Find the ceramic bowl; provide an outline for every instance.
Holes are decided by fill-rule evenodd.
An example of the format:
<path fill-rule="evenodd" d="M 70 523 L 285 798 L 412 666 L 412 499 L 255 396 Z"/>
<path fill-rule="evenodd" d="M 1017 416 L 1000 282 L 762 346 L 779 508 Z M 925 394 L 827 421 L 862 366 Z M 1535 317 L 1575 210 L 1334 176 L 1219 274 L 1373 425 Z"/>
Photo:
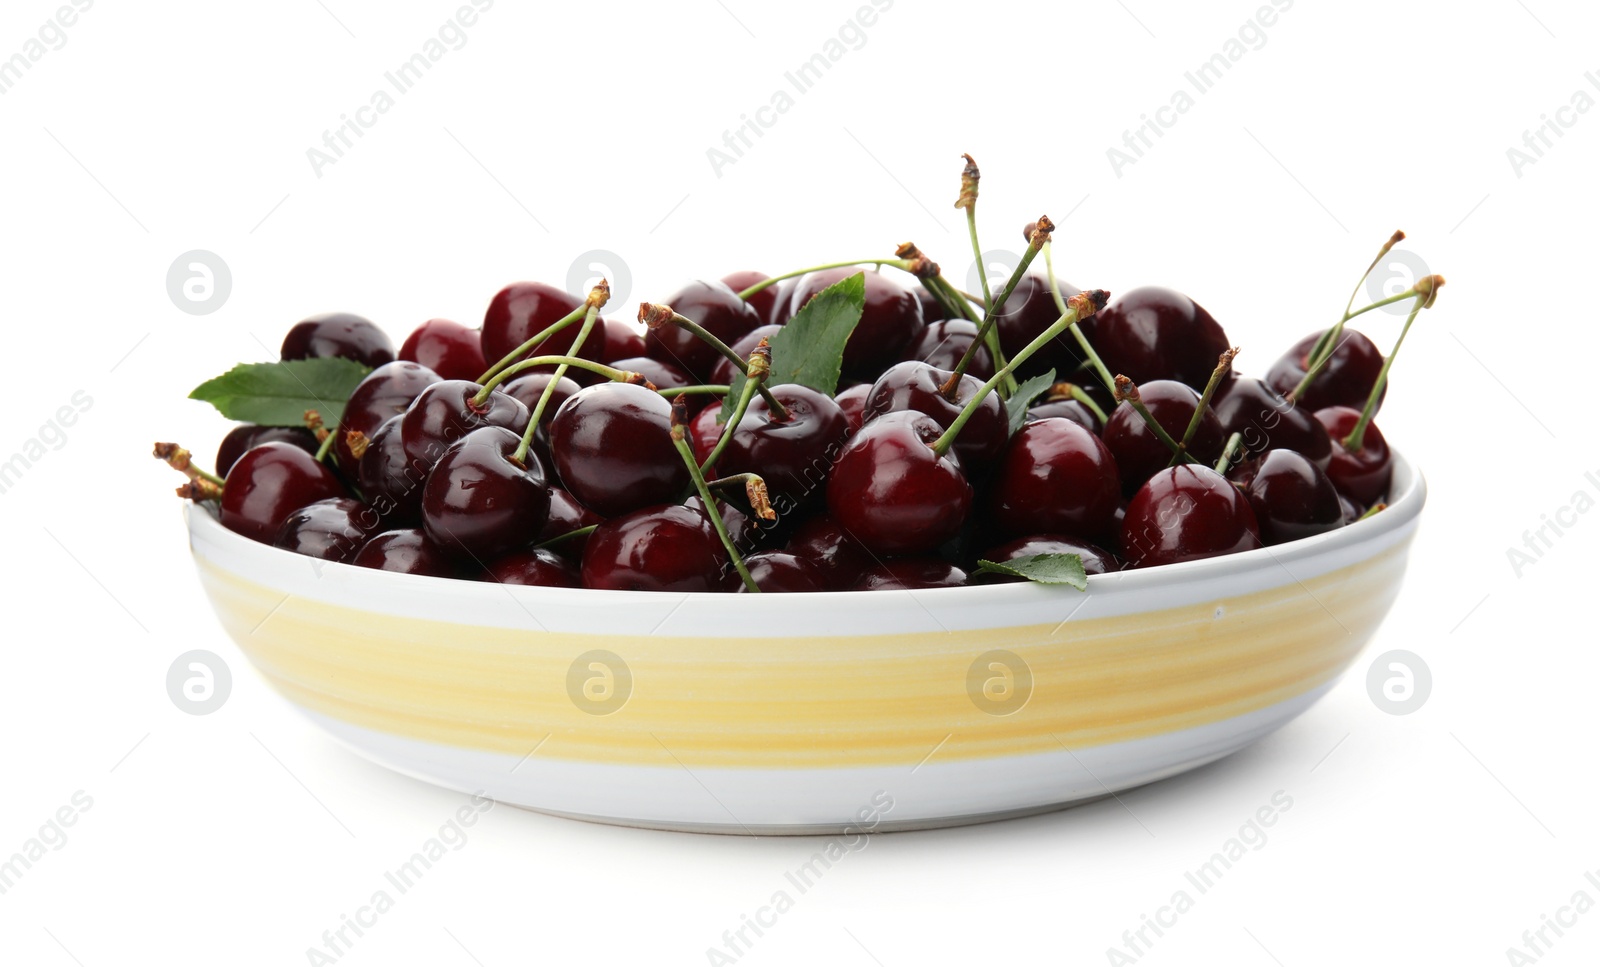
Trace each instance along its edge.
<path fill-rule="evenodd" d="M 1374 517 L 1310 539 L 1203 561 L 1089 577 L 1089 590 L 1022 584 L 896 592 L 744 595 L 550 589 L 412 576 L 317 561 L 232 534 L 202 507 L 188 511 L 192 550 L 205 591 L 228 634 L 277 691 L 350 749 L 403 774 L 542 812 L 616 824 L 729 833 L 810 833 L 955 825 L 1046 811 L 1168 777 L 1235 752 L 1290 721 L 1326 692 L 1372 636 L 1397 595 L 1426 491 L 1422 476 L 1397 454 L 1392 504 Z"/>

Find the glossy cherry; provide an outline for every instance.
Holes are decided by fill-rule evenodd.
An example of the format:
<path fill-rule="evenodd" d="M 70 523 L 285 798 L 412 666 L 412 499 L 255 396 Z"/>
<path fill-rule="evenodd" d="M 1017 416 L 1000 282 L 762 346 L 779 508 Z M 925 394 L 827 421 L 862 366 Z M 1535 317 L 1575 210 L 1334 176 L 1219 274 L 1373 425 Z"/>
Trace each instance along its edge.
<path fill-rule="evenodd" d="M 786 419 L 776 419 L 763 396 L 754 397 L 734 431 L 716 467 L 719 477 L 752 472 L 763 477 L 775 510 L 782 516 L 798 507 L 821 503 L 830 471 L 849 436 L 848 420 L 836 402 L 824 394 L 799 384 L 781 384 L 768 389 L 787 411 Z"/>
<path fill-rule="evenodd" d="M 428 385 L 404 412 L 401 428 L 402 447 L 411 459 L 432 462 L 440 458 L 447 447 L 479 428 L 496 427 L 511 430 L 520 435 L 526 428 L 532 414 L 520 401 L 497 389 L 480 405 L 474 400 L 483 388 L 480 384 L 463 380 L 447 380 Z"/>
<path fill-rule="evenodd" d="M 783 328 L 777 325 L 764 324 L 751 331 L 736 341 L 730 344 L 730 348 L 743 359 L 747 360 L 763 338 L 769 340 Z M 746 370 L 744 366 L 735 366 L 732 360 L 720 356 L 710 372 L 709 382 L 718 385 L 727 385 L 732 383 L 735 375 L 743 375 Z"/>
<path fill-rule="evenodd" d="M 352 469 L 358 463 L 349 447 L 348 432 L 358 431 L 370 439 L 382 424 L 393 417 L 402 414 L 427 387 L 440 381 L 440 377 L 432 370 L 420 364 L 407 361 L 397 361 L 380 367 L 367 375 L 357 386 L 345 404 L 334 445 L 334 450 L 341 468 Z"/>
<path fill-rule="evenodd" d="M 697 460 L 702 463 L 709 458 L 723 432 L 724 424 L 717 422 L 723 407 L 720 399 L 704 406 L 690 421 L 688 429 L 689 442 Z M 715 468 L 709 468 L 708 473 L 712 476 L 716 476 Z"/>
<path fill-rule="evenodd" d="M 348 497 L 335 497 L 320 500 L 291 512 L 280 525 L 274 541 L 275 546 L 295 553 L 329 561 L 344 563 L 351 561 L 366 542 L 368 537 L 378 529 L 379 514 L 356 499 Z"/>
<path fill-rule="evenodd" d="M 402 416 L 396 416 L 388 420 L 371 436 L 368 446 L 357 466 L 357 480 L 362 494 L 385 519 L 388 527 L 399 527 L 420 523 L 423 488 L 433 464 L 433 460 L 413 458 L 406 453 L 402 444 Z"/>
<path fill-rule="evenodd" d="M 864 422 L 864 410 L 867 398 L 871 394 L 874 383 L 859 383 L 838 392 L 835 396 L 835 401 L 845 415 L 852 433 L 859 430 Z"/>
<path fill-rule="evenodd" d="M 1120 564 L 1112 554 L 1098 545 L 1060 534 L 1036 534 L 1015 539 L 990 548 L 978 555 L 976 559 L 1000 563 L 1049 554 L 1075 554 L 1080 557 L 1085 573 L 1090 575 L 1109 573 L 1120 569 Z M 1012 583 L 1026 579 L 990 573 L 972 575 L 972 583 Z"/>
<path fill-rule="evenodd" d="M 764 323 L 773 315 L 780 293 L 781 283 L 769 286 L 754 294 L 746 301 Z M 721 282 L 737 293 L 769 278 L 765 273 L 749 270 L 743 270 L 731 273 L 722 277 Z"/>
<path fill-rule="evenodd" d="M 988 515 L 998 532 L 1011 538 L 1051 531 L 1094 542 L 1111 535 L 1112 519 L 1120 498 L 1120 478 L 1117 464 L 1105 442 L 1070 419 L 1050 418 L 1027 423 L 1013 436 L 1000 461 L 989 496 Z"/>
<path fill-rule="evenodd" d="M 553 486 L 550 490 L 550 505 L 546 524 L 535 539 L 535 543 L 543 543 L 584 528 L 601 523 L 604 518 L 585 507 L 564 489 Z M 567 539 L 551 546 L 551 550 L 574 559 L 580 558 L 589 535 Z"/>
<path fill-rule="evenodd" d="M 925 554 L 957 536 L 972 504 L 973 493 L 955 453 L 936 454 L 932 446 L 944 430 L 937 421 L 916 411 L 887 413 L 868 423 L 847 443 L 834 468 L 827 491 L 828 509 L 837 522 L 874 554 Z"/>
<path fill-rule="evenodd" d="M 1334 406 L 1344 406 L 1359 410 L 1364 407 L 1383 365 L 1384 355 L 1364 334 L 1347 326 L 1342 332 L 1330 360 L 1295 401 L 1310 412 Z M 1319 330 L 1304 337 L 1271 366 L 1265 381 L 1280 394 L 1287 395 L 1298 386 L 1306 374 L 1311 350 L 1324 331 Z M 1379 397 L 1379 408 L 1387 391 L 1387 385 Z"/>
<path fill-rule="evenodd" d="M 571 562 L 549 549 L 534 548 L 526 551 L 516 552 L 497 559 L 485 569 L 482 580 L 511 585 L 574 588 L 581 586 L 577 569 Z"/>
<path fill-rule="evenodd" d="M 644 336 L 633 324 L 621 319 L 605 318 L 601 320 L 604 327 L 605 342 L 604 361 L 608 363 L 613 360 L 644 356 L 646 352 Z"/>
<path fill-rule="evenodd" d="M 1122 554 L 1130 567 L 1146 567 L 1197 560 L 1261 547 L 1258 524 L 1249 502 L 1236 486 L 1208 467 L 1191 463 L 1159 471 L 1142 486 L 1127 507 L 1121 533 Z"/>
<path fill-rule="evenodd" d="M 787 550 L 800 558 L 814 562 L 822 571 L 829 590 L 844 590 L 853 586 L 860 574 L 875 563 L 875 558 L 832 517 L 826 514 L 818 514 L 802 522 L 792 535 L 787 545 Z"/>
<path fill-rule="evenodd" d="M 1332 442 L 1326 430 L 1307 407 L 1289 402 L 1264 381 L 1249 377 L 1237 377 L 1215 396 L 1211 405 L 1226 438 L 1238 431 L 1246 453 L 1254 457 L 1272 449 L 1292 450 L 1305 456 L 1320 468 L 1326 468 L 1332 454 Z"/>
<path fill-rule="evenodd" d="M 1316 412 L 1315 416 L 1327 430 L 1333 441 L 1333 452 L 1326 472 L 1338 491 L 1364 506 L 1370 506 L 1383 499 L 1390 489 L 1393 467 L 1392 453 L 1376 423 L 1368 423 L 1360 448 L 1353 452 L 1345 449 L 1343 442 L 1360 420 L 1360 411 L 1345 407 L 1329 407 Z"/>
<path fill-rule="evenodd" d="M 936 298 L 923 286 L 919 285 L 911 288 L 922 310 L 924 322 L 929 324 L 946 319 L 948 314 L 941 302 Z"/>
<path fill-rule="evenodd" d="M 610 364 L 625 372 L 637 372 L 659 390 L 680 388 L 698 384 L 697 380 L 676 364 L 645 356 L 639 356 L 614 361 Z"/>
<path fill-rule="evenodd" d="M 1092 344 L 1111 372 L 1124 375 L 1140 384 L 1153 380 L 1178 380 L 1198 390 L 1204 388 L 1216 366 L 1219 356 L 1231 346 L 1224 331 L 1206 310 L 1184 294 L 1166 288 L 1147 286 L 1123 292 L 1093 318 Z"/>
<path fill-rule="evenodd" d="M 251 424 L 240 424 L 229 431 L 219 446 L 215 461 L 216 475 L 225 477 L 238 458 L 249 449 L 267 442 L 283 442 L 292 444 L 314 455 L 319 447 L 318 441 L 311 431 L 303 427 L 274 427 Z"/>
<path fill-rule="evenodd" d="M 455 572 L 454 564 L 446 554 L 431 541 L 421 529 L 403 528 L 383 532 L 371 537 L 350 562 L 358 566 L 394 572 L 439 577 L 451 577 Z"/>
<path fill-rule="evenodd" d="M 1082 403 L 1069 397 L 1068 398 L 1048 399 L 1029 408 L 1028 417 L 1029 421 L 1053 418 L 1066 419 L 1077 424 L 1094 433 L 1098 433 L 1101 429 L 1099 421 L 1092 411 Z"/>
<path fill-rule="evenodd" d="M 881 591 L 925 589 L 963 586 L 967 584 L 967 573 L 949 562 L 937 557 L 908 557 L 873 565 L 859 577 L 852 590 L 859 591 Z"/>
<path fill-rule="evenodd" d="M 716 532 L 703 511 L 676 503 L 639 509 L 601 523 L 592 534 L 583 558 L 581 573 L 584 588 L 612 590 L 697 592 L 728 590 L 736 574 Z"/>
<path fill-rule="evenodd" d="M 914 337 L 903 352 L 904 360 L 922 362 L 941 370 L 953 371 L 970 347 L 976 340 L 978 326 L 966 319 L 940 320 L 929 324 Z M 987 347 L 979 346 L 965 373 L 982 381 L 992 377 L 995 371 L 991 355 Z"/>
<path fill-rule="evenodd" d="M 561 289 L 540 282 L 518 282 L 507 286 L 494 296 L 485 314 L 481 337 L 482 351 L 489 364 L 496 363 L 532 337 L 576 310 L 584 301 Z M 560 332 L 536 345 L 521 358 L 537 355 L 566 355 L 583 325 L 580 320 L 572 323 Z M 597 361 L 604 354 L 607 339 L 590 337 L 578 355 Z"/>
<path fill-rule="evenodd" d="M 502 426 L 477 428 L 449 446 L 429 475 L 423 492 L 422 511 L 424 529 L 430 538 L 451 556 L 485 562 L 531 543 L 542 530 L 548 518 L 549 492 L 543 468 L 535 458 L 520 463 L 514 456 L 521 442 L 520 435 Z"/>
<path fill-rule="evenodd" d="M 433 319 L 424 323 L 412 332 L 401 346 L 398 359 L 414 362 L 427 367 L 444 379 L 476 380 L 488 369 L 483 352 L 480 331 L 446 319 Z"/>
<path fill-rule="evenodd" d="M 531 414 L 549 383 L 556 378 L 552 372 L 533 372 L 507 381 L 499 387 L 501 391 L 521 402 Z M 557 379 L 557 385 L 541 416 L 541 424 L 546 427 L 562 404 L 581 389 L 580 385 L 569 377 L 564 376 Z"/>
<path fill-rule="evenodd" d="M 576 499 L 603 516 L 613 517 L 645 506 L 676 501 L 690 484 L 689 473 L 671 439 L 671 404 L 662 396 L 639 385 L 611 382 L 585 387 L 565 402 L 550 423 L 551 452 L 560 480 Z"/>
<path fill-rule="evenodd" d="M 953 373 L 919 362 L 908 361 L 894 364 L 878 378 L 867 395 L 862 414 L 863 421 L 868 422 L 885 413 L 900 411 L 920 412 L 934 419 L 942 429 L 949 427 L 983 387 L 984 382 L 970 375 L 961 376 L 954 401 L 946 398 L 940 390 Z M 985 471 L 1006 445 L 1009 429 L 1005 406 L 997 393 L 989 393 L 963 427 L 953 446 L 969 476 L 975 478 Z"/>
<path fill-rule="evenodd" d="M 1019 352 L 1058 320 L 1062 314 L 1050 292 L 1048 278 L 1030 273 L 1023 275 L 997 316 L 995 325 L 1003 351 L 1008 359 Z M 1058 377 L 1075 369 L 1084 357 L 1074 336 L 1069 331 L 1060 334 L 1019 367 L 1018 377 L 1032 377 L 1054 367 Z M 1098 316 L 1079 323 L 1079 328 L 1098 349 L 1098 343 L 1092 341 Z M 1081 291 L 1058 280 L 1058 290 L 1064 300 Z M 1000 292 L 995 290 L 994 298 L 999 299 Z"/>
<path fill-rule="evenodd" d="M 261 543 L 273 543 L 280 525 L 291 512 L 320 500 L 348 496 L 344 487 L 333 473 L 298 446 L 283 442 L 267 442 L 249 450 L 230 468 L 220 505 L 220 520 L 225 527 Z"/>
<path fill-rule="evenodd" d="M 1328 531 L 1344 525 L 1344 511 L 1333 483 L 1315 463 L 1303 455 L 1291 450 L 1271 449 L 1258 458 L 1244 463 L 1228 476 L 1243 489 L 1255 515 L 1263 544 L 1279 544 Z"/>
<path fill-rule="evenodd" d="M 280 358 L 284 360 L 336 357 L 347 358 L 369 367 L 378 367 L 395 360 L 396 356 L 393 343 L 385 332 L 367 319 L 350 313 L 326 313 L 309 317 L 293 326 L 286 335 L 281 345 Z"/>
<path fill-rule="evenodd" d="M 865 300 L 863 312 L 845 347 L 842 370 L 847 377 L 871 380 L 891 364 L 901 358 L 903 349 L 918 333 L 924 324 L 920 302 L 912 291 L 882 273 L 849 267 L 807 273 L 798 279 L 790 299 L 791 316 L 824 289 L 854 274 L 863 273 L 865 285 Z"/>
<path fill-rule="evenodd" d="M 696 323 L 726 344 L 735 342 L 762 324 L 761 316 L 724 283 L 696 281 L 682 288 L 660 303 Z M 645 334 L 646 355 L 673 364 L 689 374 L 695 382 L 709 382 L 711 371 L 721 356 L 717 350 L 687 330 L 669 324 Z"/>
<path fill-rule="evenodd" d="M 818 565 L 793 553 L 781 551 L 761 551 L 744 557 L 744 562 L 753 579 L 763 593 L 802 593 L 829 590 L 826 575 Z M 741 592 L 748 590 L 741 581 L 736 589 Z"/>
<path fill-rule="evenodd" d="M 1122 404 L 1110 413 L 1102 437 L 1117 463 L 1125 493 L 1133 494 L 1155 473 L 1168 465 L 1173 453 L 1149 428 L 1130 404 Z M 1141 399 L 1155 421 L 1176 441 L 1181 441 L 1200 400 L 1200 394 L 1185 384 L 1170 380 L 1154 380 L 1139 386 Z M 1221 425 L 1209 407 L 1188 447 L 1188 452 L 1202 463 L 1213 464 L 1221 455 L 1226 440 Z"/>

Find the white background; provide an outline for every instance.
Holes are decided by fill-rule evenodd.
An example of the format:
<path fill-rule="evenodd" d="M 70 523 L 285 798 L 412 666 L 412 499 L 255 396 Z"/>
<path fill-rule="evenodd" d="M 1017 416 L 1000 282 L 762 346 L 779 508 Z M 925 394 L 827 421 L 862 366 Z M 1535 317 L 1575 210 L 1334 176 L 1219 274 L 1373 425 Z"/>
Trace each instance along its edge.
<path fill-rule="evenodd" d="M 1583 491 L 1600 498 L 1600 451 L 1593 443 L 1595 179 L 1600 111 L 1564 114 L 1573 127 L 1519 177 L 1506 151 L 1590 84 L 1600 11 L 1546 0 L 1445 4 L 1296 2 L 1142 159 L 1116 173 L 1105 154 L 1253 16 L 1254 0 L 1192 4 L 1146 0 L 938 5 L 899 0 L 741 159 L 715 174 L 706 153 L 837 33 L 857 3 L 498 4 L 336 164 L 315 175 L 306 153 L 446 23 L 456 4 L 298 0 L 242 7 L 196 2 L 94 5 L 0 100 L 0 302 L 4 307 L 0 460 L 21 449 L 78 389 L 94 404 L 0 499 L 6 560 L 0 675 L 0 855 L 10 855 L 80 789 L 94 800 L 67 837 L 0 897 L 0 961 L 19 964 L 298 964 L 465 800 L 344 753 L 273 695 L 219 630 L 192 574 L 170 471 L 148 458 L 152 439 L 179 439 L 208 456 L 226 425 L 186 391 L 238 361 L 273 358 L 283 330 L 307 313 L 345 308 L 375 318 L 396 336 L 432 315 L 475 323 L 496 288 L 521 277 L 561 284 L 578 253 L 603 248 L 627 264 L 637 302 L 696 277 L 887 253 L 912 238 L 960 279 L 972 262 L 953 202 L 963 149 L 983 164 L 980 222 L 989 248 L 1019 247 L 1021 224 L 1044 211 L 1056 219 L 1058 268 L 1079 286 L 1173 285 L 1207 305 L 1258 373 L 1298 336 L 1331 322 L 1376 246 L 1393 230 L 1450 286 L 1412 332 L 1379 423 L 1429 475 L 1433 492 L 1399 604 L 1350 676 L 1310 713 L 1251 749 L 1196 773 L 1065 813 L 972 828 L 877 837 L 830 872 L 740 961 L 752 964 L 1098 963 L 1279 789 L 1294 799 L 1265 846 L 1242 861 L 1142 958 L 1152 964 L 1498 963 L 1579 891 L 1600 861 L 1594 818 L 1594 580 L 1600 513 L 1587 513 L 1519 576 L 1506 553 Z M 341 961 L 355 964 L 699 963 L 817 847 L 817 841 L 667 834 L 586 825 L 498 807 Z M 189 648 L 215 649 L 234 667 L 234 694 L 203 718 L 176 709 L 163 684 L 168 664 Z M 1416 714 L 1387 715 L 1366 694 L 1366 665 L 1392 647 L 1413 650 L 1433 669 L 1433 694 Z M 232 269 L 232 296 L 210 316 L 179 312 L 164 286 L 169 264 L 193 248 L 217 252 Z M 43 0 L 11 0 L 0 12 L 0 58 L 19 52 L 56 8 Z M 1543 964 L 1592 964 L 1600 953 L 1600 910 L 1557 937 Z M 1374 312 L 1363 327 L 1386 349 L 1403 317 Z"/>

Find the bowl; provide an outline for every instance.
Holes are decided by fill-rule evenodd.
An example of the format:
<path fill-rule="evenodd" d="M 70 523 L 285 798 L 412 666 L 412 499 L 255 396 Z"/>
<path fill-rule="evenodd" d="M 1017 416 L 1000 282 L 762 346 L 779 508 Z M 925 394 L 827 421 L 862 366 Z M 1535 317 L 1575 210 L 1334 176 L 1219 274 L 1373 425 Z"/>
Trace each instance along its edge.
<path fill-rule="evenodd" d="M 1397 453 L 1392 503 L 1371 518 L 1304 540 L 1190 563 L 1090 576 L 1086 593 L 1059 586 L 1012 584 L 913 591 L 758 595 L 626 592 L 528 587 L 406 575 L 313 560 L 226 531 L 204 506 L 188 509 L 191 546 L 204 588 L 226 632 L 275 689 L 341 743 L 377 763 L 422 780 L 550 814 L 631 826 L 741 834 L 810 834 L 959 825 L 1052 810 L 1172 776 L 1238 751 L 1290 721 L 1328 691 L 1376 630 L 1397 595 L 1425 495 L 1424 478 Z"/>

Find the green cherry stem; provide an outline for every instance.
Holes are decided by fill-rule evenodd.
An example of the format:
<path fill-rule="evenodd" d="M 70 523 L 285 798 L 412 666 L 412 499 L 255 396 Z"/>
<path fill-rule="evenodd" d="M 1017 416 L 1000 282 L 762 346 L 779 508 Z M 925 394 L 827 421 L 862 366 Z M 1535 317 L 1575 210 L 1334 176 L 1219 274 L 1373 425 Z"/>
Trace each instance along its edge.
<path fill-rule="evenodd" d="M 573 324 L 585 318 L 588 306 L 584 304 L 559 320 L 533 336 L 490 367 L 476 382 L 483 384 L 511 365 L 520 357 L 544 341 Z"/>
<path fill-rule="evenodd" d="M 535 549 L 543 549 L 592 533 L 599 525 L 595 524 L 572 530 L 535 545 Z"/>
<path fill-rule="evenodd" d="M 1386 509 L 1386 503 L 1380 501 L 1369 508 L 1357 519 L 1359 520 L 1365 520 Z"/>
<path fill-rule="evenodd" d="M 977 231 L 975 212 L 979 191 L 980 171 L 972 155 L 963 153 L 965 161 L 961 176 L 961 191 L 953 207 L 965 210 L 969 239 L 973 251 L 975 262 L 981 269 L 983 265 L 983 252 Z M 982 298 L 981 305 L 987 314 L 992 304 L 992 294 L 986 272 L 979 271 L 982 290 Z"/>
<path fill-rule="evenodd" d="M 733 410 L 724 424 L 724 429 L 712 451 L 699 468 L 702 474 L 709 471 L 726 449 L 748 409 L 756 392 L 764 388 L 764 383 L 770 371 L 771 349 L 766 340 L 762 339 L 752 354 L 747 365 L 746 379 Z"/>
<path fill-rule="evenodd" d="M 717 336 L 697 323 L 674 311 L 669 306 L 641 302 L 636 319 L 652 331 L 670 324 L 683 329 L 700 339 L 742 370 L 748 367 L 748 362 Z M 759 389 L 775 419 L 779 421 L 786 421 L 790 418 L 787 409 L 763 385 Z"/>
<path fill-rule="evenodd" d="M 1232 465 L 1234 456 L 1242 444 L 1242 431 L 1236 431 L 1230 436 L 1224 449 L 1213 469 L 1219 474 L 1225 475 Z"/>
<path fill-rule="evenodd" d="M 765 279 L 737 293 L 739 298 L 747 301 L 750 297 L 781 281 L 807 274 L 811 272 L 862 265 L 888 266 L 909 272 L 913 272 L 913 267 L 909 261 L 902 259 L 869 258 L 865 259 L 826 263 L 795 270 Z"/>
<path fill-rule="evenodd" d="M 1084 333 L 1074 324 L 1071 331 L 1080 348 L 1100 377 L 1107 390 L 1115 396 L 1116 384 L 1114 377 L 1095 351 Z M 1061 311 L 1065 313 L 1065 302 L 1060 292 L 1054 270 L 1050 243 L 1046 242 L 1043 248 L 1047 274 L 1047 282 L 1053 297 Z"/>
<path fill-rule="evenodd" d="M 1308 355 L 1307 373 L 1286 398 L 1292 401 L 1300 396 L 1337 349 L 1339 338 L 1346 323 L 1353 317 L 1378 306 L 1395 300 L 1388 300 L 1373 304 L 1358 312 L 1351 311 L 1354 300 L 1374 268 L 1393 247 L 1405 238 L 1405 232 L 1397 230 L 1384 244 L 1363 273 L 1351 293 L 1341 319 L 1319 336 Z"/>
<path fill-rule="evenodd" d="M 1116 397 L 1119 402 L 1126 401 L 1141 418 L 1154 436 L 1174 454 L 1174 462 L 1188 463 L 1196 461 L 1187 453 L 1182 444 L 1173 439 L 1169 433 L 1155 420 L 1143 403 L 1136 385 L 1127 376 L 1119 374 L 1115 377 Z"/>
<path fill-rule="evenodd" d="M 657 389 L 641 373 L 626 371 L 579 357 L 562 355 L 532 357 L 521 361 L 504 370 L 483 387 L 471 400 L 473 405 L 483 407 L 492 392 L 503 383 L 530 369 L 546 366 L 563 366 L 589 371 L 613 381 L 644 385 L 653 390 Z"/>
<path fill-rule="evenodd" d="M 672 408 L 671 439 L 687 467 L 706 514 L 724 546 L 747 591 L 760 594 L 760 589 L 746 567 L 735 543 L 731 538 L 722 519 L 716 502 L 685 438 L 687 419 L 687 403 L 683 397 L 673 399 Z"/>
<path fill-rule="evenodd" d="M 1418 313 L 1425 308 L 1431 308 L 1436 299 L 1438 289 L 1446 282 L 1442 276 L 1433 275 L 1417 282 L 1416 301 L 1390 353 L 1386 358 L 1370 393 L 1359 420 L 1342 442 L 1344 449 L 1351 452 L 1359 450 L 1364 442 L 1364 435 L 1372 419 L 1387 382 L 1389 371 Z"/>
<path fill-rule="evenodd" d="M 730 386 L 723 384 L 699 384 L 690 386 L 661 388 L 656 391 L 669 399 L 678 395 L 725 395 L 732 390 Z"/>
<path fill-rule="evenodd" d="M 1232 360 L 1239 354 L 1239 347 L 1233 347 L 1220 354 L 1217 365 L 1209 378 L 1179 445 L 1186 451 L 1203 420 L 1205 414 L 1222 380 L 1231 369 Z M 1175 456 L 1169 467 L 1178 461 Z"/>
<path fill-rule="evenodd" d="M 533 410 L 519 446 L 511 458 L 517 463 L 524 464 L 543 415 L 560 381 L 571 364 L 563 363 L 558 365 L 552 376 L 546 384 Z M 595 327 L 600 308 L 609 295 L 609 287 L 604 279 L 591 293 L 584 322 L 575 338 L 570 351 L 575 357 Z M 597 302 L 594 297 L 595 293 L 602 293 Z"/>

